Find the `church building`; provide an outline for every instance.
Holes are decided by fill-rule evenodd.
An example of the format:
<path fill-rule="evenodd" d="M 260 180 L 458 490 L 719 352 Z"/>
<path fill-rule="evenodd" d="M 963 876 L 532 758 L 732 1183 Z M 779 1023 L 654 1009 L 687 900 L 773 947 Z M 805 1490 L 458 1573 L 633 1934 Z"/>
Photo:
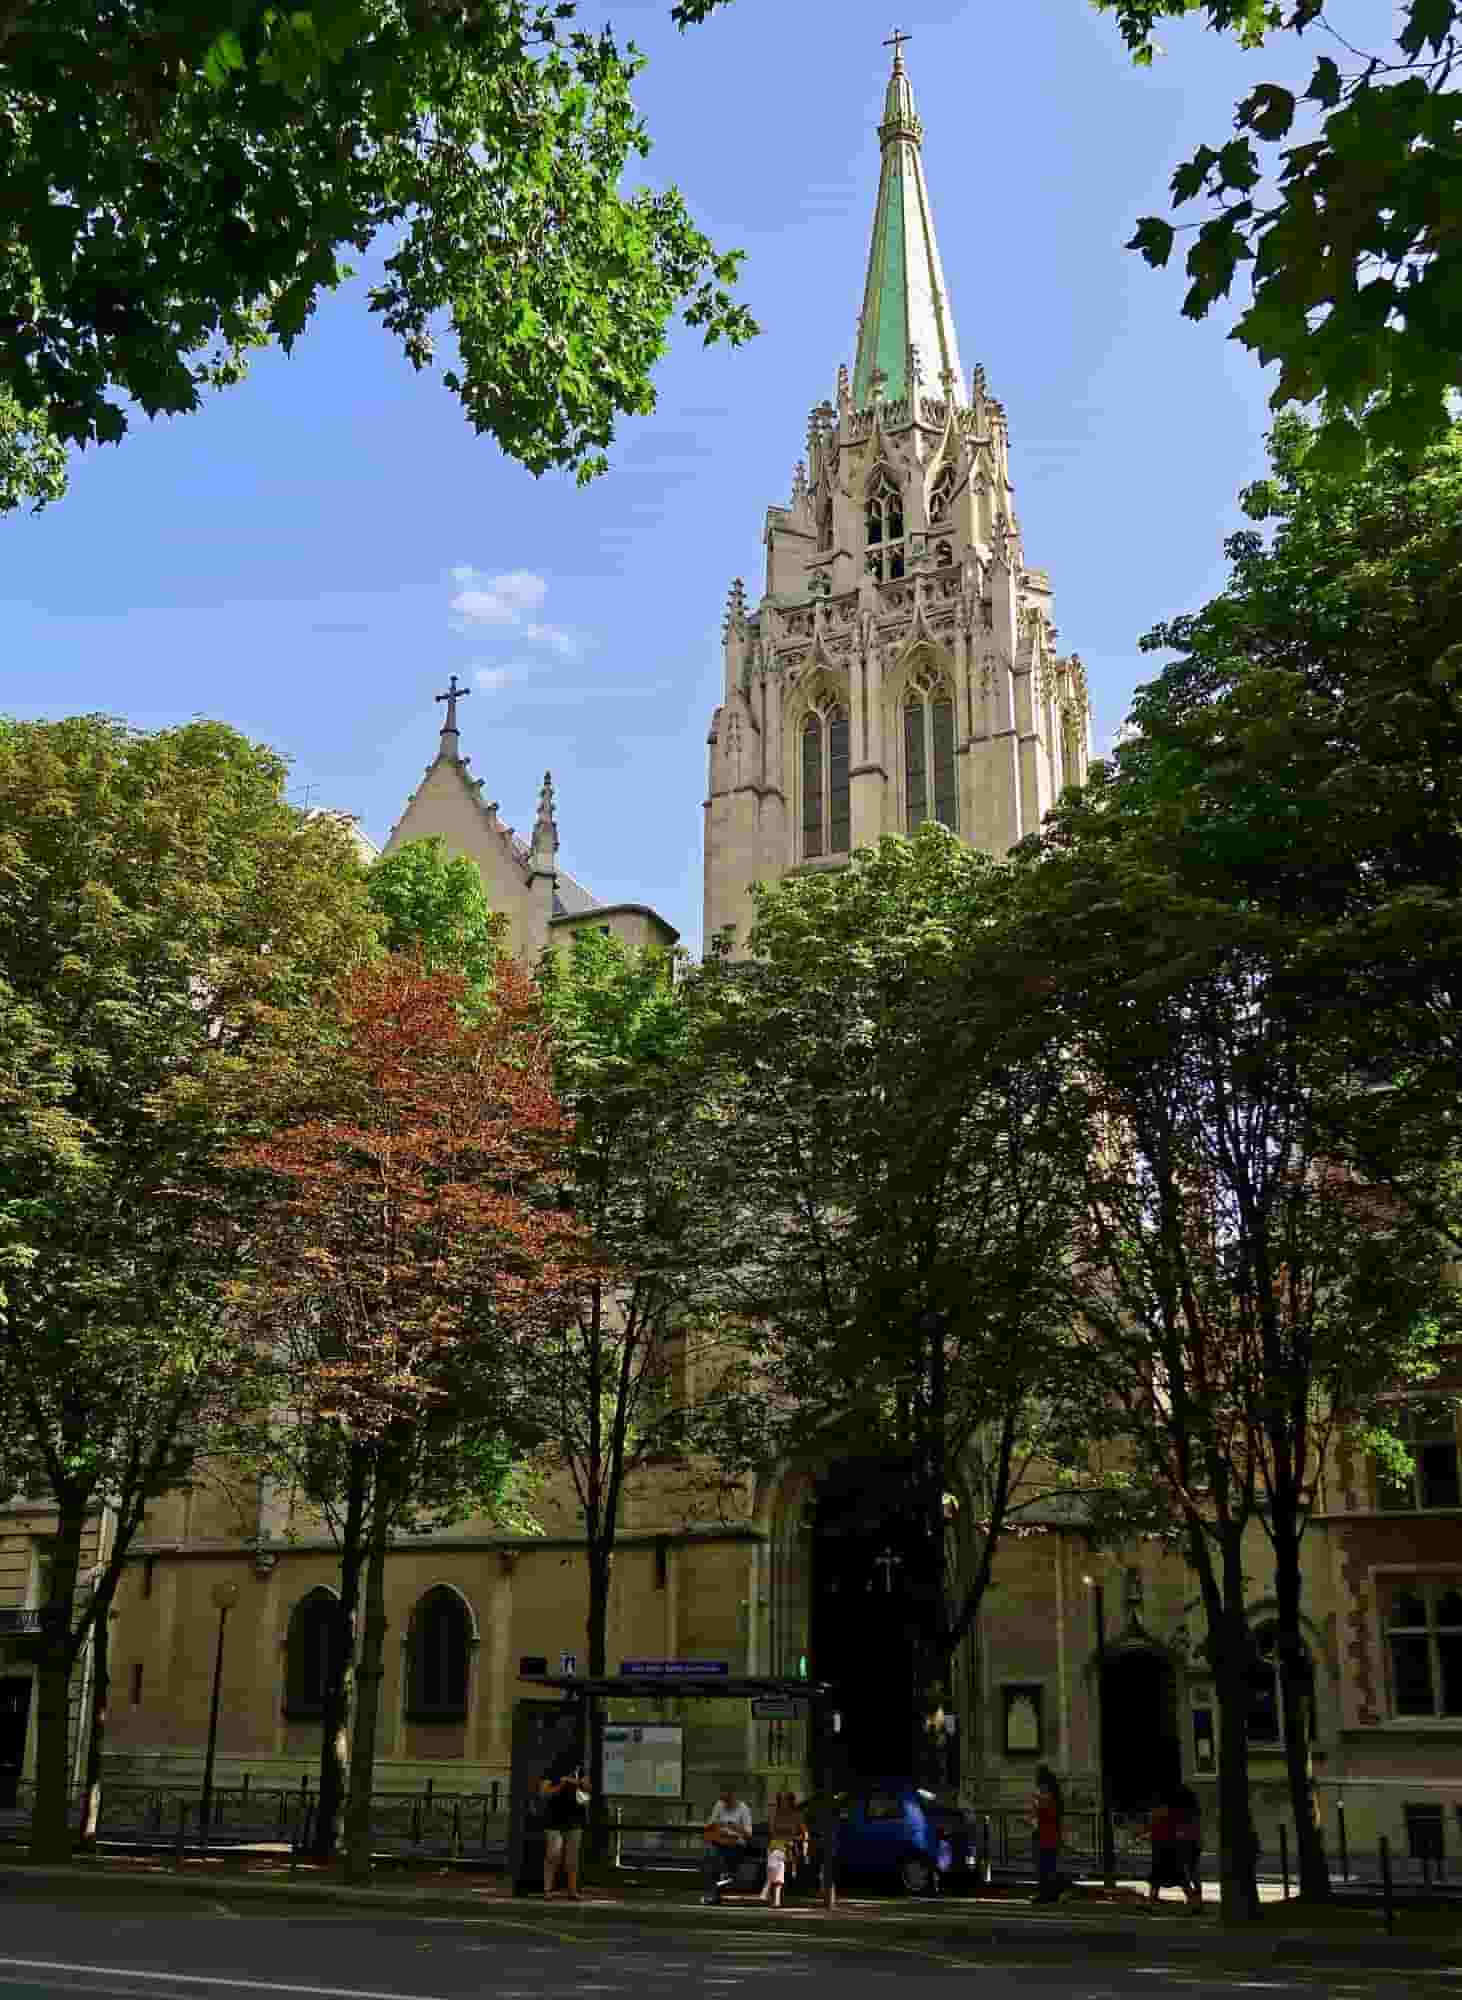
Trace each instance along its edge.
<path fill-rule="evenodd" d="M 1089 755 L 1089 701 L 1080 658 L 1058 655 L 1048 573 L 1027 565 L 1010 476 L 1008 419 L 979 366 L 965 378 L 921 158 L 922 129 L 898 38 L 879 131 L 881 169 L 853 369 L 838 368 L 836 398 L 813 408 L 789 503 L 766 510 L 764 592 L 750 607 L 741 578 L 732 585 L 724 622 L 724 696 L 711 721 L 705 840 L 705 938 L 746 931 L 749 885 L 806 869 L 842 867 L 853 850 L 935 818 L 983 851 L 999 856 L 1036 829 L 1064 786 L 1084 779 Z"/>
<path fill-rule="evenodd" d="M 704 832 L 705 936 L 744 950 L 752 883 L 846 865 L 852 850 L 934 818 L 992 856 L 1006 853 L 1088 769 L 1090 711 L 1081 660 L 1057 650 L 1049 576 L 1027 562 L 1013 492 L 1008 418 L 978 366 L 966 376 L 936 238 L 912 87 L 898 37 L 879 130 L 881 163 L 854 358 L 813 413 L 788 503 L 766 510 L 764 584 L 754 603 L 738 579 L 725 612 L 723 693 L 710 725 Z M 1095 1803 L 1103 1733 L 1119 1803 L 1134 1806 L 1179 1773 L 1213 1803 L 1217 1721 L 1193 1576 L 1154 1544 L 1094 1560 L 1077 1519 L 1056 1510 L 1002 1550 L 980 1623 L 954 1663 L 951 1769 L 965 1798 L 990 1807 L 1025 1801 L 1038 1760 L 1058 1769 L 1075 1809 Z M 208 1734 L 215 1639 L 229 1603 L 218 1737 L 218 1783 L 297 1791 L 319 1768 L 322 1665 L 338 1563 L 329 1528 L 265 1482 L 244 1493 L 202 1483 L 150 1505 L 112 1616 L 108 1769 L 112 1780 L 196 1788 Z M 1315 1689 L 1315 1754 L 1327 1800 L 1348 1790 L 1356 1846 L 1387 1830 L 1399 1847 L 1406 1791 L 1452 1772 L 1462 1804 L 1462 1568 L 1456 1425 L 1445 1415 L 1404 1506 L 1382 1493 L 1364 1456 L 1344 1457 L 1307 1538 L 1306 1610 Z M 381 1795 L 434 1792 L 485 1801 L 506 1790 L 520 1660 L 582 1660 L 588 1585 L 579 1512 L 566 1479 L 545 1492 L 534 1538 L 479 1520 L 395 1544 L 386 1569 L 388 1636 L 376 1786 Z M 861 1567 L 825 1548 L 830 1468 L 794 1466 L 747 1489 L 740 1509 L 700 1516 L 653 1482 L 627 1494 L 610 1611 L 610 1669 L 627 1659 L 723 1660 L 731 1673 L 839 1677 L 826 1637 L 899 1622 L 898 1579 L 874 1546 Z M 527 839 L 505 823 L 463 754 L 456 679 L 446 690 L 439 746 L 385 847 L 432 834 L 474 860 L 524 962 L 588 925 L 635 945 L 673 946 L 677 932 L 648 905 L 602 904 L 559 865 L 556 791 L 546 775 Z M 676 1714 L 646 1699 L 617 1720 L 681 1726 L 684 1739 L 652 1779 L 661 1815 L 699 1825 L 722 1779 L 733 1778 L 758 1812 L 773 1792 L 809 1783 L 805 1726 L 728 1699 Z M 44 1522 L 18 1505 L 0 1514 L 0 1666 L 16 1725 L 0 1743 L 33 1770 L 23 1651 L 5 1655 L 42 1589 Z M 1272 1564 L 1260 1540 L 1254 1548 L 1252 1615 L 1262 1641 L 1251 1710 L 1258 1822 L 1271 1853 L 1285 1797 L 1276 1672 L 1262 1648 Z M 1098 1647 L 1095 1583 L 1105 1586 L 1106 1646 Z M 838 1582 L 861 1592 L 857 1605 L 829 1603 Z"/>

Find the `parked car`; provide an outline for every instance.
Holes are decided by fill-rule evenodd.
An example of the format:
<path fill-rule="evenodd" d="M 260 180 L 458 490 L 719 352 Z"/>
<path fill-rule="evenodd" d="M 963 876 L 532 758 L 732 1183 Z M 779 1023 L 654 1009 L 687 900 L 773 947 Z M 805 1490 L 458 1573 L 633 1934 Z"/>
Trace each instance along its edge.
<path fill-rule="evenodd" d="M 864 1785 L 849 1795 L 838 1828 L 837 1860 L 840 1874 L 895 1874 L 909 1894 L 927 1894 L 933 1889 L 938 1831 L 942 1827 L 953 1851 L 952 1884 L 969 1885 L 975 1878 L 978 1861 L 973 1823 L 960 1806 L 918 1787 L 912 1780 L 895 1780 Z"/>

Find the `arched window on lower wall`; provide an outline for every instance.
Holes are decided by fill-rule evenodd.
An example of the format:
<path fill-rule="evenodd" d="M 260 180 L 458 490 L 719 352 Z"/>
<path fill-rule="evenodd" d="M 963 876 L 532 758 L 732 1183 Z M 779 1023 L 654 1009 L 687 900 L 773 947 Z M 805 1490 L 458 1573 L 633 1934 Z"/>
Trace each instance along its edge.
<path fill-rule="evenodd" d="M 461 1598 L 448 1587 L 439 1586 L 426 1593 L 416 1606 L 411 1625 L 407 1721 L 434 1722 L 462 1721 L 466 1717 L 471 1628 L 468 1612 Z"/>
<path fill-rule="evenodd" d="M 849 721 L 845 710 L 837 706 L 825 714 L 808 714 L 801 732 L 801 789 L 802 793 L 801 858 L 811 859 L 848 852 L 850 844 L 850 794 Z"/>
<path fill-rule="evenodd" d="M 955 749 L 955 719 L 953 699 L 941 683 L 921 676 L 910 688 L 903 707 L 906 830 L 910 833 L 930 817 L 953 830 L 958 830 Z"/>
<path fill-rule="evenodd" d="M 337 1657 L 339 1644 L 339 1601 L 329 1590 L 319 1588 L 310 1592 L 295 1607 L 287 1630 L 285 1716 L 292 1720 L 316 1720 L 323 1716 L 332 1662 Z"/>

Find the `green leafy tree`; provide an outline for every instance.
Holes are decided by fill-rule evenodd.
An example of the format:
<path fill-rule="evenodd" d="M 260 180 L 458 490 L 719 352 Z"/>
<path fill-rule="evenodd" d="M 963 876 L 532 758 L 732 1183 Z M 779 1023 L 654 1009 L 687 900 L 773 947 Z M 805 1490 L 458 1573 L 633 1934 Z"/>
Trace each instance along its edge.
<path fill-rule="evenodd" d="M 66 451 L 64 445 L 50 435 L 42 413 L 25 414 L 10 394 L 0 390 L 0 513 L 13 511 L 29 499 L 33 504 L 32 511 L 39 512 L 49 501 L 63 497 L 66 485 Z"/>
<path fill-rule="evenodd" d="M 105 1622 L 146 1502 L 187 1478 L 213 1418 L 245 1392 L 250 1367 L 228 1315 L 226 1291 L 247 1225 L 251 1184 L 225 1164 L 250 1120 L 253 1075 L 287 1066 L 326 984 L 374 941 L 376 926 L 346 831 L 332 818 L 308 818 L 287 804 L 283 760 L 220 725 L 199 723 L 146 736 L 100 716 L 53 723 L 9 723 L 0 734 L 0 1385 L 10 1463 L 56 1509 L 55 1549 L 37 1659 L 37 1798 L 31 1848 L 39 1859 L 67 1855 L 68 1691 L 87 1639 Z M 88 1524 L 102 1520 L 90 1582 L 77 1587 Z"/>
<path fill-rule="evenodd" d="M 1358 481 L 1329 472 L 1302 423 L 1285 419 L 1272 438 L 1273 473 L 1244 496 L 1257 527 L 1229 539 L 1230 581 L 1201 611 L 1165 621 L 1143 639 L 1144 650 L 1173 655 L 1133 704 L 1137 727 L 1094 797 L 1109 828 L 1140 823 L 1187 885 L 1221 902 L 1269 914 L 1273 959 L 1331 1068 L 1330 1088 L 1316 1107 L 1334 1151 L 1363 1179 L 1386 1186 L 1460 1250 L 1458 1083 L 1462 1063 L 1462 649 L 1462 428 L 1455 427 L 1414 464 L 1397 452 L 1375 452 Z"/>
<path fill-rule="evenodd" d="M 1251 299 L 1232 332 L 1263 364 L 1280 363 L 1271 407 L 1319 403 L 1324 415 L 1317 448 L 1331 471 L 1359 473 L 1369 444 L 1417 451 L 1449 422 L 1447 397 L 1462 383 L 1462 263 L 1454 220 L 1462 201 L 1462 99 L 1455 82 L 1462 45 L 1458 0 L 1412 0 L 1378 12 L 1375 45 L 1355 47 L 1329 25 L 1319 0 L 1096 0 L 1099 10 L 1112 13 L 1137 63 L 1152 63 L 1163 20 L 1195 15 L 1254 50 L 1275 32 L 1309 35 L 1317 45 L 1314 71 L 1302 97 L 1277 82 L 1260 83 L 1237 105 L 1233 138 L 1199 148 L 1172 176 L 1174 206 L 1203 201 L 1209 212 L 1200 224 L 1144 216 L 1130 245 L 1156 267 L 1167 264 L 1180 230 L 1195 232 L 1185 260 L 1190 284 L 1182 311 L 1198 320 L 1228 296 L 1242 265 L 1249 265 Z"/>
<path fill-rule="evenodd" d="M 1392 1391 L 1427 1374 L 1445 1302 L 1439 1241 L 1429 1227 L 1336 1163 L 1323 1114 L 1332 1075 L 1289 991 L 1264 917 L 1193 894 L 1164 871 L 1139 821 L 1117 834 L 1097 799 L 1067 798 L 1030 880 L 1033 932 L 1052 953 L 1049 996 L 1101 1138 L 1085 1159 L 1086 1219 L 1075 1267 L 1077 1308 L 1090 1345 L 1086 1364 L 1146 1486 L 1166 1500 L 1200 1585 L 1221 1715 L 1219 1787 L 1223 1908 L 1234 1919 L 1255 1916 L 1247 1767 L 1248 1676 L 1253 1660 L 1244 1551 L 1257 1527 L 1271 1546 L 1287 1761 L 1304 1894 L 1319 1899 L 1329 1892 L 1310 1761 L 1312 1695 L 1302 1620 L 1302 1546 L 1341 1429 L 1376 1419 Z"/>
<path fill-rule="evenodd" d="M 53 445 L 119 442 L 129 427 L 129 402 L 152 415 L 193 411 L 206 391 L 240 381 L 252 350 L 272 342 L 289 352 L 323 295 L 350 275 L 344 257 L 384 238 L 389 250 L 369 304 L 417 370 L 429 366 L 444 322 L 456 353 L 443 378 L 473 427 L 535 473 L 568 466 L 584 480 L 603 470 L 619 417 L 653 409 L 652 373 L 676 313 L 708 339 L 745 340 L 756 327 L 730 294 L 739 258 L 718 253 L 693 223 L 677 190 L 621 192 L 626 166 L 649 149 L 629 91 L 643 60 L 603 31 L 573 29 L 574 5 L 488 0 L 408 7 L 393 0 L 317 0 L 313 7 L 281 9 L 264 0 L 194 0 L 184 9 L 154 0 L 0 0 L 0 180 L 9 194 L 0 231 L 0 381 L 16 412 L 0 432 L 0 499 L 55 497 Z"/>
<path fill-rule="evenodd" d="M 1397 450 L 1374 452 L 1360 481 L 1335 473 L 1304 423 L 1289 417 L 1275 430 L 1273 475 L 1244 496 L 1251 516 L 1274 527 L 1232 537 L 1228 587 L 1200 611 L 1158 625 L 1143 646 L 1175 655 L 1134 703 L 1135 733 L 1053 817 L 1035 874 L 1040 928 L 1054 943 L 1053 986 L 1081 1038 L 1087 1072 L 1112 1087 L 1120 1143 L 1129 1144 L 1141 1092 L 1156 1092 L 1165 1118 L 1124 1198 L 1166 1187 L 1174 1229 L 1197 1201 L 1195 1242 L 1174 1247 L 1150 1224 L 1170 1266 L 1168 1299 L 1182 1294 L 1178 1262 L 1237 1261 L 1242 1311 L 1226 1275 L 1201 1323 L 1204 1358 L 1218 1336 L 1227 1362 L 1189 1361 L 1204 1382 L 1222 1384 L 1274 1547 L 1290 1778 L 1306 1893 L 1324 1893 L 1324 1859 L 1311 1813 L 1297 1555 L 1331 1432 L 1342 1421 L 1365 1427 L 1367 1403 L 1421 1375 L 1447 1303 L 1431 1294 L 1445 1249 L 1457 1250 L 1459 867 L 1458 563 L 1462 552 L 1462 449 L 1453 430 L 1413 461 Z M 1136 1254 L 1143 1241 L 1130 1219 L 1107 1238 Z M 1171 1314 L 1148 1322 L 1151 1339 L 1178 1337 Z"/>
<path fill-rule="evenodd" d="M 490 910 L 480 871 L 469 856 L 451 856 L 441 836 L 412 840 L 372 865 L 367 880 L 370 902 L 383 918 L 385 947 L 394 952 L 416 954 L 428 971 L 446 970 L 464 978 L 470 995 L 479 995 L 490 985 L 503 945 L 505 920 Z"/>
<path fill-rule="evenodd" d="M 727 1315 L 744 1323 L 766 1387 L 768 1447 L 784 1461 L 885 1468 L 877 1477 L 853 1476 L 846 1531 L 858 1543 L 876 1532 L 900 1558 L 910 1629 L 857 1641 L 888 1646 L 889 1701 L 907 1717 L 906 1752 L 936 1781 L 943 1763 L 928 1720 L 950 1697 L 951 1658 L 980 1615 L 1003 1539 L 1022 1530 L 1089 1432 L 1082 1373 L 1072 1366 L 1067 1268 L 1080 1197 L 1084 1120 L 1051 1024 L 1029 1006 L 1007 871 L 933 824 L 909 841 L 889 837 L 836 873 L 802 877 L 760 892 L 745 963 L 711 963 L 702 976 L 708 1058 L 717 1079 L 717 1117 L 685 1142 L 702 1145 L 732 1233 L 719 1265 Z"/>
<path fill-rule="evenodd" d="M 662 951 L 630 951 L 615 938 L 581 930 L 565 954 L 549 949 L 540 965 L 539 986 L 554 1031 L 556 1088 L 575 1121 L 561 1191 L 591 1249 L 574 1307 L 553 1341 L 524 1356 L 529 1403 L 557 1467 L 568 1472 L 584 1529 L 587 1567 L 586 1654 L 589 1674 L 605 1674 L 612 1567 L 626 1498 L 653 1486 L 666 1506 L 687 1514 L 737 1489 L 745 1387 L 740 1357 L 710 1308 L 705 1274 L 721 1243 L 721 1214 L 683 1141 L 687 1125 L 704 1113 L 692 1015 L 676 979 L 677 961 Z M 591 1844 L 597 1859 L 607 1850 L 607 1803 L 596 1785 L 591 1798 Z M 591 1769 L 602 1770 L 602 1707 L 590 1707 Z"/>

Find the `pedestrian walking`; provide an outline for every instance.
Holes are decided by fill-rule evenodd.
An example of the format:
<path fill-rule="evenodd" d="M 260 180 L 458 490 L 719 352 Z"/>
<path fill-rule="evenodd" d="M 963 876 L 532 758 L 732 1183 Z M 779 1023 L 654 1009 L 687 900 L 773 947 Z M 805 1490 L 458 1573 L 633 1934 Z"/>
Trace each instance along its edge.
<path fill-rule="evenodd" d="M 1033 1903 L 1054 1903 L 1060 1895 L 1057 1866 L 1062 1840 L 1063 1803 L 1059 1782 L 1050 1767 L 1040 1765 L 1035 1774 L 1036 1790 L 1031 1802 L 1030 1816 L 1033 1829 L 1038 1886 Z"/>
<path fill-rule="evenodd" d="M 1151 1853 L 1149 1884 L 1149 1902 L 1155 1905 L 1161 1900 L 1161 1889 L 1171 1886 L 1185 1887 L 1179 1864 L 1177 1833 L 1178 1818 L 1172 1788 L 1167 1786 L 1153 1803 L 1149 1818 L 1149 1834 Z"/>
<path fill-rule="evenodd" d="M 1175 1825 L 1174 1830 L 1180 1874 L 1190 1908 L 1201 1908 L 1203 1900 L 1201 1873 L 1201 1808 L 1197 1797 L 1187 1785 L 1179 1785 L 1174 1794 Z"/>
<path fill-rule="evenodd" d="M 766 1877 L 759 1899 L 775 1908 L 781 1908 L 787 1865 L 787 1852 L 784 1842 L 774 1840 L 769 1845 L 766 1861 Z"/>
<path fill-rule="evenodd" d="M 743 1851 L 752 1834 L 752 1819 L 749 1807 L 737 1798 L 735 1786 L 728 1784 L 722 1786 L 717 1803 L 713 1808 L 704 1829 L 703 1868 L 704 1904 L 718 1904 L 721 1899 L 721 1891 L 734 1880 L 734 1862 Z"/>
<path fill-rule="evenodd" d="M 589 1794 L 582 1771 L 572 1759 L 567 1767 L 559 1766 L 544 1780 L 541 1788 L 546 1801 L 546 1824 L 544 1870 L 544 1895 L 546 1900 L 555 1894 L 554 1886 L 561 1865 L 564 1874 L 566 1896 L 573 1900 L 581 1900 L 578 1885 L 579 1856 Z"/>

